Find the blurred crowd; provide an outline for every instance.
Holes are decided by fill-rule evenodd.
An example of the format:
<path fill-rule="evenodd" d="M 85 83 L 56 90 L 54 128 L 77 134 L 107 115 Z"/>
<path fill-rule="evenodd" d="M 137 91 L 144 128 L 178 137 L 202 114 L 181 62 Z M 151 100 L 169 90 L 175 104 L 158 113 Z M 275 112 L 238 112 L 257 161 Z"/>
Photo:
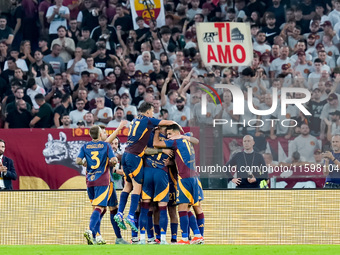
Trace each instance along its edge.
<path fill-rule="evenodd" d="M 130 1 L 108 0 L 11 0 L 1 1 L 0 30 L 0 87 L 1 109 L 0 127 L 5 128 L 65 128 L 90 127 L 95 124 L 117 127 L 122 119 L 132 120 L 138 113 L 138 106 L 145 101 L 153 103 L 156 118 L 173 120 L 184 126 L 194 126 L 211 125 L 214 118 L 240 123 L 235 125 L 223 125 L 223 136 L 236 136 L 248 134 L 274 139 L 278 136 L 289 138 L 293 136 L 318 137 L 327 141 L 340 130 L 340 60 L 339 56 L 340 34 L 340 0 L 330 1 L 312 0 L 262 0 L 227 0 L 164 0 L 165 26 L 158 26 L 155 20 L 146 21 L 142 17 L 132 18 Z M 250 26 L 254 52 L 251 66 L 231 67 L 205 66 L 201 59 L 196 36 L 196 23 L 213 21 L 248 22 Z M 267 116 L 256 116 L 246 106 L 244 115 L 233 115 L 233 94 L 227 89 L 217 89 L 223 104 L 215 104 L 208 95 L 207 114 L 202 116 L 201 98 L 204 92 L 201 88 L 201 83 L 213 86 L 220 83 L 241 87 L 247 105 L 249 91 L 252 90 L 252 104 L 256 109 L 266 110 L 271 108 L 274 96 L 280 98 L 282 87 L 300 87 L 309 89 L 313 97 L 305 106 L 312 115 L 308 117 L 295 106 L 288 104 L 286 116 L 282 116 L 279 102 L 275 112 Z M 303 93 L 290 93 L 289 98 L 304 98 Z M 295 127 L 281 126 L 281 120 L 288 120 Z M 139 28 L 134 30 L 134 22 Z M 144 9 L 143 16 L 149 13 Z M 250 119 L 253 123 L 248 125 Z"/>

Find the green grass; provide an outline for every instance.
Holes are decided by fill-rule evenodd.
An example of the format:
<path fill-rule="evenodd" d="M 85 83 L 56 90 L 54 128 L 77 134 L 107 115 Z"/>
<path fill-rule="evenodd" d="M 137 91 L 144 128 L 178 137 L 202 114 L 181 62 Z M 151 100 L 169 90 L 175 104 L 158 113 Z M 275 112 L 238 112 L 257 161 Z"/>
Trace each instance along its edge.
<path fill-rule="evenodd" d="M 9 255 L 78 255 L 93 255 L 98 254 L 102 255 L 109 254 L 127 255 L 132 254 L 155 254 L 159 255 L 178 254 L 186 255 L 217 254 L 230 255 L 237 254 L 246 255 L 250 254 L 259 255 L 266 255 L 270 254 L 281 255 L 328 254 L 326 255 L 336 254 L 340 254 L 340 246 L 334 245 L 274 245 L 270 246 L 260 245 L 189 245 L 183 246 L 169 245 L 165 246 L 155 245 L 146 245 L 142 246 L 138 245 L 110 245 L 98 246 L 76 245 L 20 245 L 16 246 L 0 246 L 0 254 Z"/>

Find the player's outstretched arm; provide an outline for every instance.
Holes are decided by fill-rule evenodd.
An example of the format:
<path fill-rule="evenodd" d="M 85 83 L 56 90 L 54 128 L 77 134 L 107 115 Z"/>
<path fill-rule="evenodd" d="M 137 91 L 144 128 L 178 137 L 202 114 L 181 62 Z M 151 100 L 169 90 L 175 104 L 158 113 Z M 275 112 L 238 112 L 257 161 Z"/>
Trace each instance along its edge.
<path fill-rule="evenodd" d="M 120 123 L 120 124 L 116 130 L 105 140 L 105 142 L 110 143 L 116 138 L 120 130 L 124 128 L 127 125 L 128 121 L 126 120 L 122 120 Z"/>
<path fill-rule="evenodd" d="M 83 165 L 83 160 L 81 158 L 77 157 L 76 160 L 76 164 L 79 165 Z"/>

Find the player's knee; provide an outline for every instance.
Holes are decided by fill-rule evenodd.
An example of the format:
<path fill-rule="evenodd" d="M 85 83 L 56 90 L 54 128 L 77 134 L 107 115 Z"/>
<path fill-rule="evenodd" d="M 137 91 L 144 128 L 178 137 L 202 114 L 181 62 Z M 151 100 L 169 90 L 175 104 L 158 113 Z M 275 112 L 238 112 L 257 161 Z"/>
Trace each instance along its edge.
<path fill-rule="evenodd" d="M 113 211 L 117 209 L 119 208 L 117 206 L 111 207 L 113 206 L 109 206 L 109 211 Z"/>
<path fill-rule="evenodd" d="M 203 211 L 202 207 L 200 205 L 198 206 L 194 206 L 193 208 L 195 212 L 196 216 L 198 214 L 201 214 Z"/>
<path fill-rule="evenodd" d="M 167 202 L 159 202 L 158 205 L 160 207 L 164 207 L 165 206 L 166 207 L 167 206 Z"/>

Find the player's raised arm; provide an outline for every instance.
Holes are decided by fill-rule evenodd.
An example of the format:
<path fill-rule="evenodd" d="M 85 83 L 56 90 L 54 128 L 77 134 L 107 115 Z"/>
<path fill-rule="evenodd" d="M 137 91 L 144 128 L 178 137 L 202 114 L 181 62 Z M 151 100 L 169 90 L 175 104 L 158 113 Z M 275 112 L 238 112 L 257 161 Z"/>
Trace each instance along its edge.
<path fill-rule="evenodd" d="M 180 139 L 185 139 L 192 143 L 192 144 L 197 145 L 199 144 L 199 140 L 196 138 L 192 136 L 187 135 L 177 135 L 179 136 L 174 136 L 169 139 L 173 140 Z M 192 135 L 192 133 L 190 134 Z"/>
<path fill-rule="evenodd" d="M 157 128 L 155 131 L 153 142 L 153 146 L 155 147 L 162 148 L 166 148 L 167 146 L 165 142 L 160 140 L 159 138 L 159 134 L 160 132 Z"/>
<path fill-rule="evenodd" d="M 110 143 L 116 138 L 120 130 L 124 128 L 127 125 L 128 121 L 126 120 L 122 120 L 120 123 L 120 124 L 116 130 L 105 140 L 105 142 Z"/>

